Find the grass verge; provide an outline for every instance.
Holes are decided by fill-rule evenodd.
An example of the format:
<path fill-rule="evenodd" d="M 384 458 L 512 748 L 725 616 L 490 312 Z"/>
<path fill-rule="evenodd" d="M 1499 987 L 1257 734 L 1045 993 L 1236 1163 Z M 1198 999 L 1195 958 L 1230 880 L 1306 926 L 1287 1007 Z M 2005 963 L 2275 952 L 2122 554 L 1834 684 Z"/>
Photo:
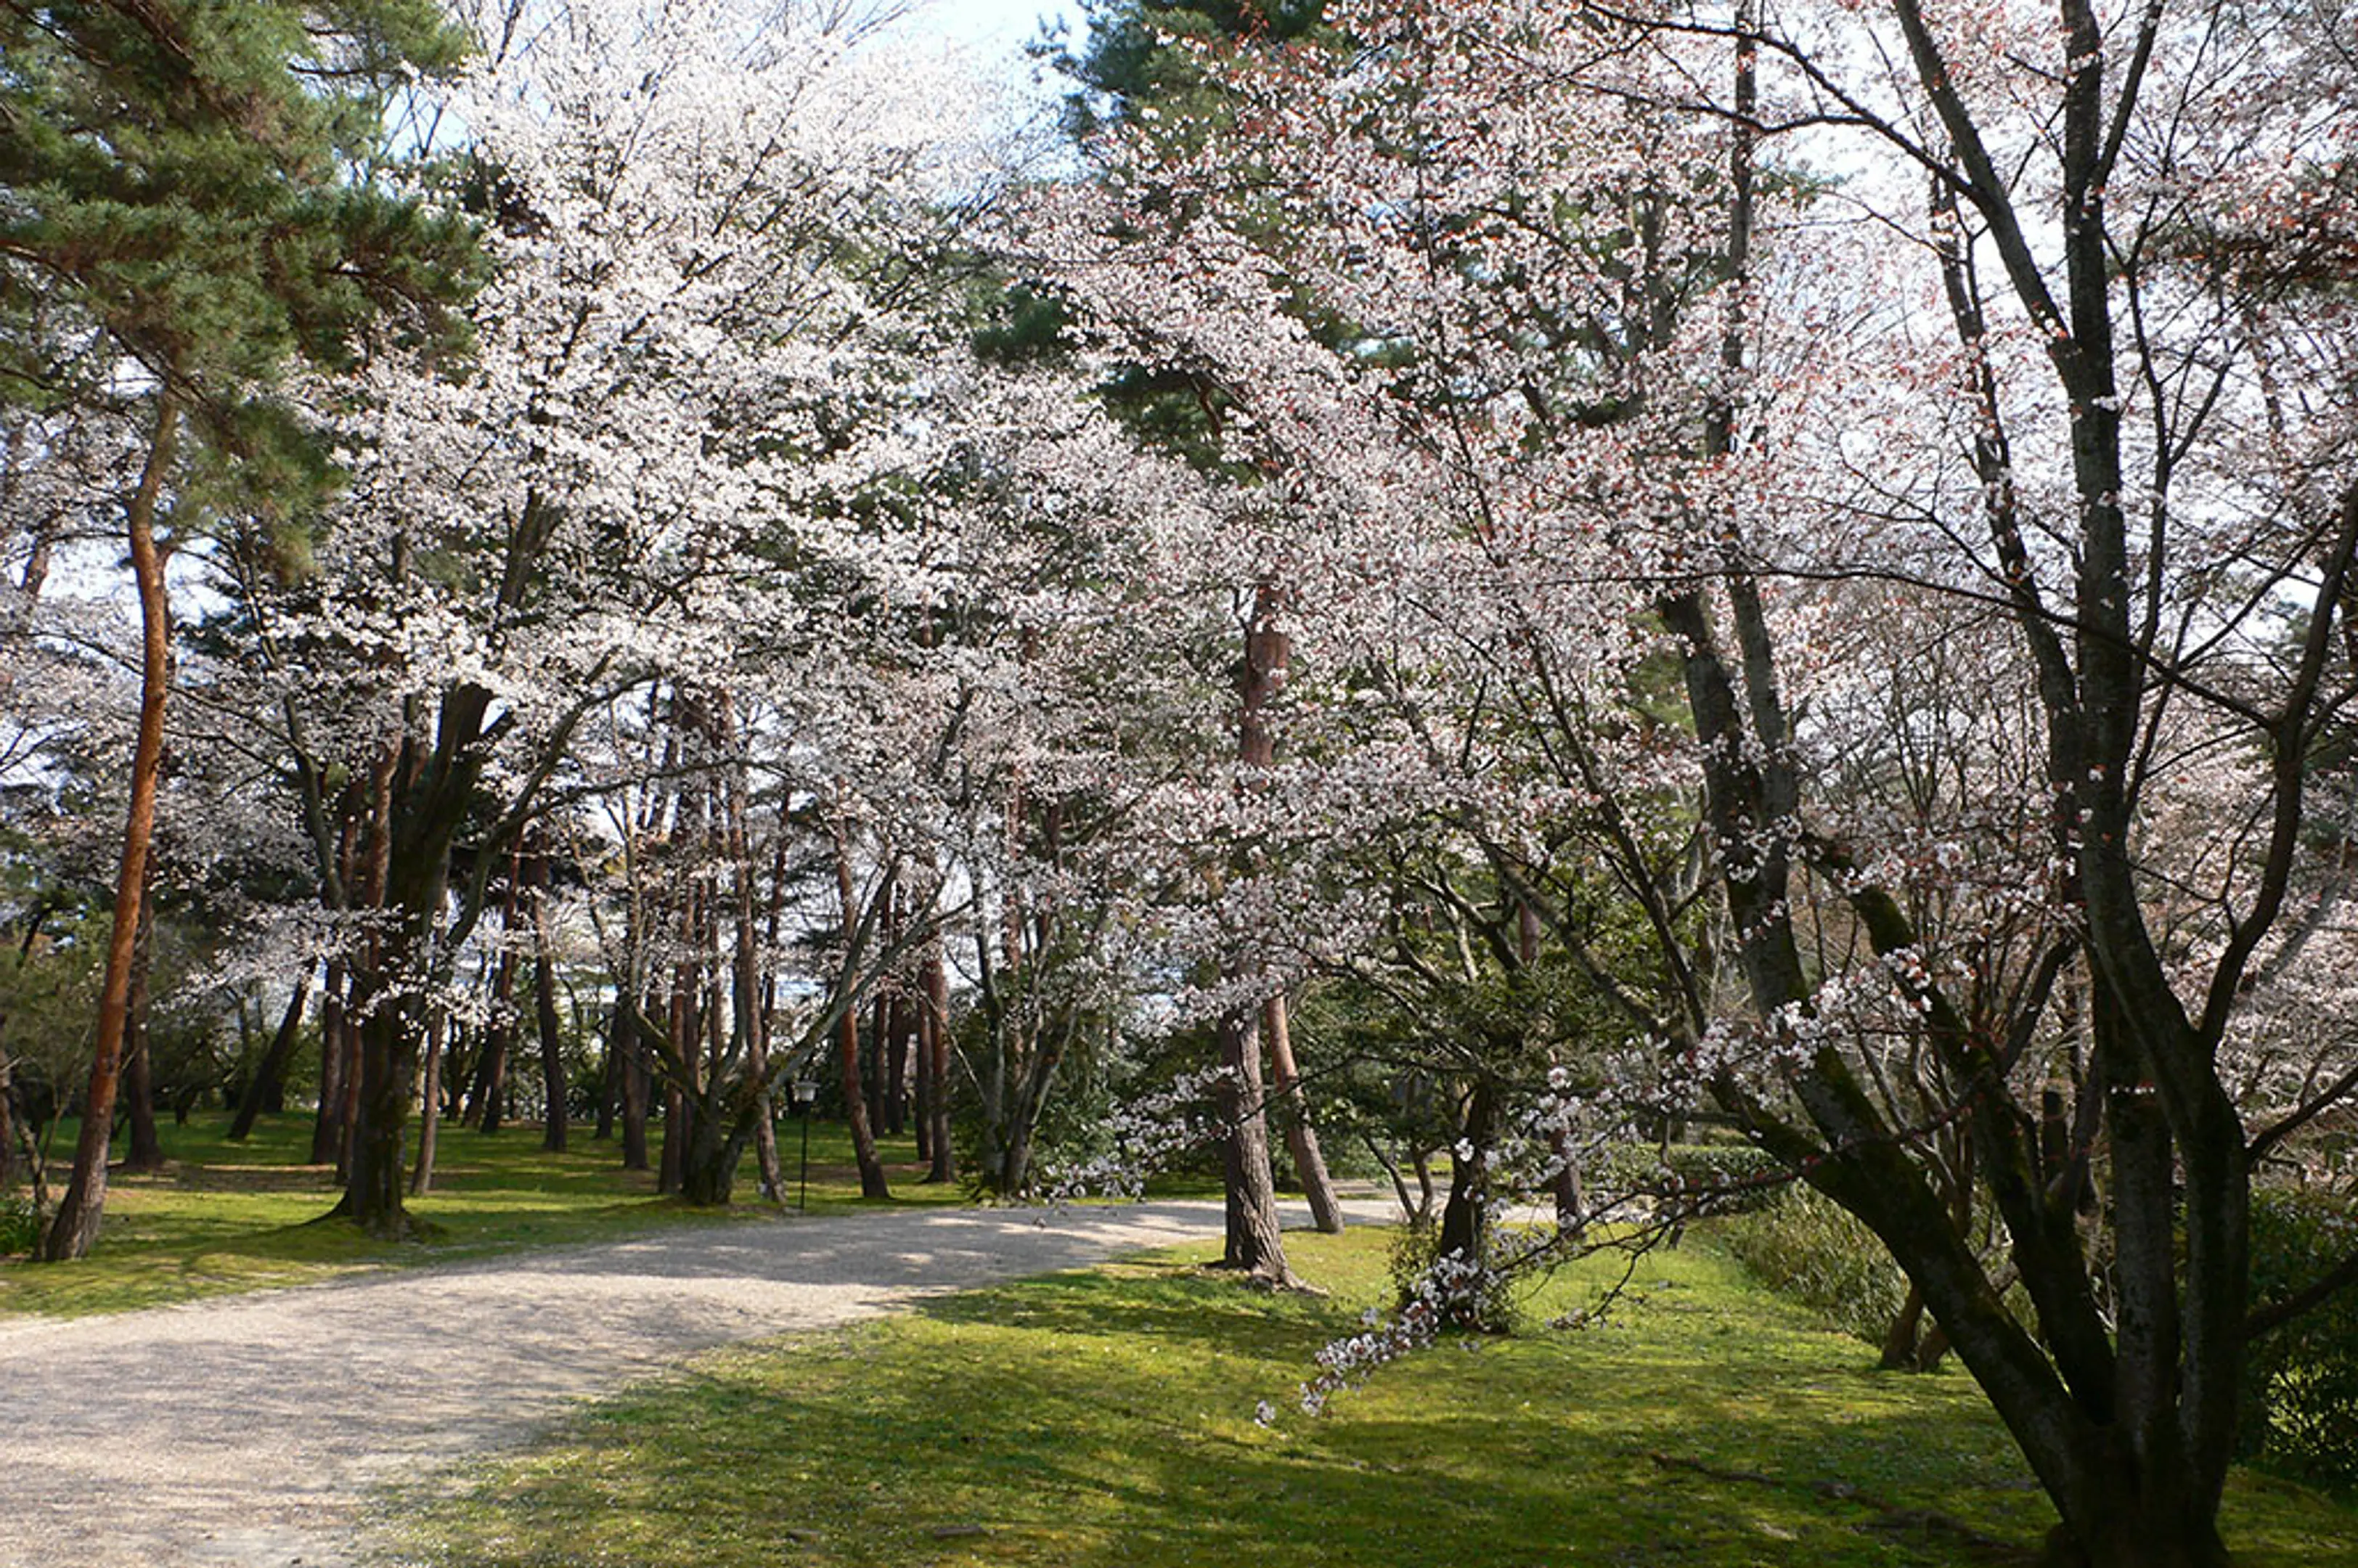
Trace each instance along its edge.
<path fill-rule="evenodd" d="M 1498 1568 L 1586 1563 L 1719 1568 L 1797 1564 L 1853 1568 L 2021 1563 L 2053 1518 L 1972 1384 L 1962 1376 L 1877 1374 L 1860 1347 L 1755 1285 L 1733 1261 L 1696 1244 L 1642 1261 L 1631 1294 L 1602 1325 L 1448 1345 L 1390 1368 L 1314 1420 L 1291 1407 L 1314 1350 L 1385 1294 L 1387 1235 L 1362 1229 L 1341 1238 L 1289 1237 L 1293 1263 L 1333 1292 L 1325 1298 L 1263 1296 L 1202 1270 L 1189 1251 L 964 1294 L 887 1323 L 714 1355 L 679 1377 L 590 1408 L 531 1452 L 479 1473 L 458 1494 L 428 1486 L 402 1499 L 380 1561 L 460 1568 L 627 1563 L 636 1568 L 979 1568 L 979 1564 L 1142 1568 L 1190 1563 L 1350 1568 L 1428 1562 Z M 2238 1475 L 2225 1526 L 2249 1568 L 2336 1568 L 2358 1559 L 2358 1515 L 2295 1487 Z M 1533 1323 L 1589 1303 L 1605 1275 L 1600 1265 L 1563 1271 L 1524 1306 Z M 1273 1425 L 1255 1422 L 1260 1400 L 1282 1406 Z"/>
<path fill-rule="evenodd" d="M 163 1128 L 168 1167 L 154 1174 L 111 1172 L 101 1239 L 90 1259 L 66 1264 L 0 1263 L 0 1314 L 84 1314 L 161 1304 L 259 1288 L 310 1283 L 362 1270 L 406 1266 L 535 1248 L 616 1239 L 665 1225 L 713 1223 L 775 1215 L 773 1206 L 750 1201 L 725 1210 L 698 1210 L 656 1195 L 652 1173 L 622 1171 L 617 1144 L 591 1141 L 578 1128 L 568 1153 L 544 1153 L 537 1124 L 514 1126 L 491 1135 L 447 1126 L 440 1131 L 434 1191 L 410 1202 L 414 1212 L 437 1228 L 431 1243 L 373 1241 L 347 1225 L 321 1220 L 340 1195 L 331 1168 L 308 1164 L 311 1119 L 307 1113 L 264 1118 L 244 1143 L 228 1142 L 224 1112 Z M 808 1207 L 815 1214 L 863 1206 L 846 1129 L 823 1121 L 811 1127 Z M 961 1202 L 957 1189 L 923 1186 L 909 1141 L 882 1142 L 898 1204 Z M 789 1122 L 780 1132 L 789 1205 L 799 1197 L 800 1127 Z M 75 1130 L 68 1121 L 53 1141 L 70 1152 Z M 749 1159 L 742 1196 L 754 1197 Z"/>

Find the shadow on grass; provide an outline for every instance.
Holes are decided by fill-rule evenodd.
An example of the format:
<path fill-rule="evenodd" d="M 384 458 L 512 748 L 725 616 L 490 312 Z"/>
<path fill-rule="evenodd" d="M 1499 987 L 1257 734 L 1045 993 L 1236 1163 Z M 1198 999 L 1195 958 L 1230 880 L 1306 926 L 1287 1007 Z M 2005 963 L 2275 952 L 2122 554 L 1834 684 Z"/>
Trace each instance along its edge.
<path fill-rule="evenodd" d="M 1866 1348 L 1815 1328 L 1714 1256 L 1693 1249 L 1649 1263 L 1639 1295 L 1600 1326 L 1443 1346 L 1389 1368 L 1313 1420 L 1292 1407 L 1318 1345 L 1358 1327 L 1357 1306 L 1387 1292 L 1382 1235 L 1287 1240 L 1297 1266 L 1337 1291 L 1326 1299 L 1267 1295 L 1171 1255 L 968 1292 L 882 1325 L 726 1352 L 586 1413 L 555 1442 L 493 1471 L 470 1498 L 421 1506 L 408 1544 L 417 1560 L 476 1568 L 564 1564 L 589 1529 L 608 1558 L 654 1568 L 773 1568 L 781 1559 L 818 1568 L 1156 1567 L 1186 1563 L 1354 1568 L 1432 1562 L 1489 1568 L 1617 1564 L 1636 1568 L 1924 1568 L 2024 1563 L 2053 1518 L 1985 1405 L 1962 1376 L 1896 1377 L 1871 1371 Z M 2227 1527 L 2251 1568 L 2338 1568 L 2358 1558 L 2358 1520 L 2317 1500 L 2239 1483 Z M 1533 1317 L 1578 1303 L 1595 1282 L 1567 1271 Z"/>
<path fill-rule="evenodd" d="M 842 1564 L 1018 1563 L 1108 1568 L 1187 1563 L 1361 1565 L 1433 1561 L 1501 1568 L 1575 1563 L 1877 1566 L 2023 1562 L 2048 1519 L 2034 1498 L 1992 1486 L 1957 1519 L 1960 1489 L 2013 1476 L 1977 1439 L 1961 1476 L 1955 1406 L 1860 1411 L 1831 1444 L 1823 1412 L 1747 1388 L 1747 1367 L 1714 1363 L 1704 1345 L 1670 1360 L 1682 1374 L 1628 1382 L 1618 1352 L 1675 1329 L 1640 1321 L 1611 1343 L 1606 1331 L 1444 1347 L 1393 1368 L 1316 1422 L 1288 1411 L 1266 1427 L 1253 1419 L 1257 1400 L 1283 1403 L 1321 1340 L 1357 1324 L 1346 1307 L 1244 1292 L 1194 1267 L 1040 1280 L 934 1303 L 903 1324 L 707 1363 L 687 1382 L 612 1406 L 586 1422 L 573 1452 L 502 1477 L 500 1506 L 514 1521 L 586 1517 L 663 1521 L 614 1544 L 648 1563 L 750 1563 L 766 1559 L 738 1545 L 795 1530 L 796 1561 Z M 1877 1455 L 1918 1455 L 1918 1468 L 1871 1472 Z M 556 1562 L 557 1557 L 494 1553 L 453 1562 Z"/>

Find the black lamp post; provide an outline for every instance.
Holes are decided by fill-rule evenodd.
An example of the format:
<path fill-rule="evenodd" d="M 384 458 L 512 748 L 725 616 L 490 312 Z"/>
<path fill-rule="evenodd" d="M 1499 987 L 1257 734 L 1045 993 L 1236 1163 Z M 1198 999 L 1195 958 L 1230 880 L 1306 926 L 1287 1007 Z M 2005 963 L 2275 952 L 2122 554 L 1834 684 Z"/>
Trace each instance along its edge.
<path fill-rule="evenodd" d="M 809 1137 L 811 1113 L 820 1087 L 817 1078 L 798 1076 L 791 1084 L 794 1107 L 802 1123 L 800 1186 L 797 1205 L 798 1210 L 806 1210 Z"/>

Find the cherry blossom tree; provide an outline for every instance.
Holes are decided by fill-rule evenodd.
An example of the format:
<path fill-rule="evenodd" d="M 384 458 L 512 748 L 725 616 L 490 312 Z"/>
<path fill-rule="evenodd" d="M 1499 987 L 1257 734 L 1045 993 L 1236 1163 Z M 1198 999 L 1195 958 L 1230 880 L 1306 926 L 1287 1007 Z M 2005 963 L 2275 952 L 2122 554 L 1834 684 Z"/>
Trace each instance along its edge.
<path fill-rule="evenodd" d="M 2253 262 L 2255 222 L 2338 243 L 2308 195 L 2341 179 L 2339 60 L 2222 11 L 2048 17 L 1990 8 L 1934 16 L 1903 0 L 1885 13 L 1425 4 L 1336 6 L 1341 48 L 1201 56 L 1232 96 L 1215 135 L 1167 140 L 1076 207 L 1075 291 L 1238 404 L 1233 449 L 1289 477 L 1294 561 L 1344 557 L 1390 590 L 1321 602 L 1338 661 L 1388 708 L 1393 752 L 1612 999 L 1671 1077 L 1639 1087 L 1729 1122 L 1861 1217 L 1891 1249 L 2057 1503 L 2059 1561 L 2212 1563 L 2244 1342 L 2299 1303 L 2247 1299 L 2251 1161 L 2290 1137 L 2247 1119 L 2230 1055 L 2268 954 L 2296 946 L 2295 889 L 2315 885 L 2314 765 L 2342 711 L 2335 649 L 2358 505 L 2335 476 L 2353 430 L 2330 299 Z M 1620 885 L 1659 948 L 1643 985 L 1598 957 L 1578 907 L 1542 882 L 1581 858 Z M 2321 110 L 2255 112 L 2243 87 L 2287 49 L 2325 72 Z M 1923 772 L 1963 652 L 1991 672 L 1985 724 Z M 1953 1201 L 1973 1184 L 2004 1225 L 2005 1261 L 1979 1255 Z M 1326 343 L 1289 313 L 1302 293 L 1356 327 Z M 1872 635 L 1883 691 L 1826 655 Z M 2010 1275 L 2035 1303 L 2025 1323 L 1999 1297 Z M 2305 1108 L 2348 1092 L 2329 1075 L 2309 1077 Z M 2094 1193 L 2109 1222 L 2093 1240 L 2079 1217 Z"/>
<path fill-rule="evenodd" d="M 690 1136 L 698 1103 L 721 1119 L 696 1138 L 697 1190 L 723 1196 L 743 1139 L 763 1140 L 770 1080 L 801 1052 L 764 1039 L 782 944 L 761 912 L 794 906 L 784 877 L 817 800 L 863 824 L 896 815 L 910 773 L 955 773 L 968 708 L 907 644 L 935 589 L 974 378 L 965 347 L 959 239 L 1005 182 L 1004 157 L 967 118 L 976 98 L 952 60 L 886 53 L 849 13 L 715 4 L 644 12 L 576 6 L 535 20 L 465 85 L 450 114 L 469 137 L 451 200 L 483 216 L 495 270 L 472 310 L 477 340 L 465 359 L 383 355 L 356 389 L 331 389 L 354 480 L 315 574 L 267 605 L 260 646 L 285 683 L 290 741 L 324 869 L 339 855 L 328 780 L 352 779 L 353 871 L 341 896 L 370 914 L 351 973 L 362 1048 L 348 1212 L 370 1228 L 399 1230 L 402 1136 L 435 991 L 471 926 L 486 914 L 490 872 L 536 815 L 661 778 L 628 833 L 666 840 L 671 890 L 621 924 L 616 1006 L 682 1096 L 672 1133 Z M 915 841 L 882 829 L 851 847 L 853 881 L 879 891 Z M 602 753 L 587 721 L 653 693 L 656 725 Z M 846 1017 L 873 983 L 871 914 L 849 914 L 860 969 L 834 988 L 829 1019 Z M 665 966 L 731 981 L 687 983 L 670 1024 L 631 1014 Z M 322 669 L 337 672 L 330 706 L 312 699 Z"/>

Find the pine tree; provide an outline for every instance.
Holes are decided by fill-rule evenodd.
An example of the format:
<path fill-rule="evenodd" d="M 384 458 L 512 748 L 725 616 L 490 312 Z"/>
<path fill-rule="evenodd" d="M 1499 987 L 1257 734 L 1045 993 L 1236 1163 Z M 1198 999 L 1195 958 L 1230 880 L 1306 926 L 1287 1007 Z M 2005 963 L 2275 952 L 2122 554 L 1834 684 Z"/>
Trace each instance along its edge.
<path fill-rule="evenodd" d="M 375 178 L 388 94 L 410 74 L 452 65 L 462 45 L 430 0 L 124 0 L 40 5 L 0 3 L 0 398 L 46 403 L 134 393 L 145 406 L 148 449 L 124 518 L 142 617 L 142 689 L 126 824 L 93 1064 L 73 1176 L 43 1245 L 52 1261 L 85 1255 L 97 1233 L 162 750 L 170 629 L 158 523 L 192 524 L 204 501 L 250 515 L 293 516 L 327 480 L 326 464 L 271 392 L 290 363 L 343 366 L 357 355 L 364 332 L 389 321 L 410 332 L 438 330 L 438 307 L 461 292 L 471 270 L 468 233 Z M 103 384 L 74 384 L 62 370 L 54 324 L 60 313 L 109 346 Z"/>

